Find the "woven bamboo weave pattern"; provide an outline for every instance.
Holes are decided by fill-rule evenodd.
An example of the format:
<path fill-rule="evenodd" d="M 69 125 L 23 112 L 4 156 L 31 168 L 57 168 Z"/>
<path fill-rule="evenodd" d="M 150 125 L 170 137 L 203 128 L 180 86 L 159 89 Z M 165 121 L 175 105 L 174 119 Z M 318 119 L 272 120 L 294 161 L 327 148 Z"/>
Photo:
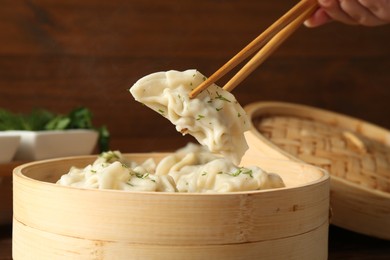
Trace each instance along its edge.
<path fill-rule="evenodd" d="M 357 133 L 342 129 L 338 127 L 319 122 L 309 119 L 291 116 L 268 116 L 270 117 L 255 118 L 254 123 L 260 133 L 282 149 L 294 156 L 306 162 L 328 170 L 331 175 L 340 177 L 346 180 L 366 187 L 388 192 L 390 192 L 390 147 L 378 141 L 369 139 Z"/>

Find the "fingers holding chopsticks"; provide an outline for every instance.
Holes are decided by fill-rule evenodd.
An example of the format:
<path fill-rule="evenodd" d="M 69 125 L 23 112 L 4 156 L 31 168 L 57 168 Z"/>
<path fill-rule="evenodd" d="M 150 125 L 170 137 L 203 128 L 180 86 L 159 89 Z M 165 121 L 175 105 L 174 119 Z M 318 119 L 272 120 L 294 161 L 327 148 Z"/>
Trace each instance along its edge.
<path fill-rule="evenodd" d="M 317 27 L 332 21 L 338 21 L 347 24 L 352 25 L 375 26 L 383 25 L 390 23 L 390 0 L 318 0 L 320 7 L 304 24 L 308 27 Z"/>

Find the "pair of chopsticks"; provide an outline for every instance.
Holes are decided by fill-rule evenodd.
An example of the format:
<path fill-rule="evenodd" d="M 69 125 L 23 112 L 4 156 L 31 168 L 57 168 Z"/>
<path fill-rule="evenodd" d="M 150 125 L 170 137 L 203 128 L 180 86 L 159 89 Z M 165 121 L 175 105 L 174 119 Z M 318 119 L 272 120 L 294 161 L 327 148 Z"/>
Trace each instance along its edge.
<path fill-rule="evenodd" d="M 248 62 L 226 83 L 223 89 L 230 92 L 261 64 L 294 32 L 302 25 L 305 20 L 311 16 L 318 7 L 317 0 L 302 0 L 280 18 L 276 21 L 261 34 L 245 47 L 212 75 L 190 92 L 189 97 L 192 98 L 196 97 L 197 95 L 226 74 L 255 52 L 259 50 Z"/>

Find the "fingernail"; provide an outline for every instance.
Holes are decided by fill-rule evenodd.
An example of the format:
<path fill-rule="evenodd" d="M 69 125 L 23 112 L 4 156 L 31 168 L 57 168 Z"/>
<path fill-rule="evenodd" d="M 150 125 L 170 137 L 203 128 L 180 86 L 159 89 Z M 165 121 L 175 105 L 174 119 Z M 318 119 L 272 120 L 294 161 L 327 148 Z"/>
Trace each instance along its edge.
<path fill-rule="evenodd" d="M 311 21 L 307 20 L 305 22 L 304 20 L 304 24 L 303 22 L 304 26 L 305 26 L 309 28 L 311 28 L 312 27 L 310 22 Z"/>

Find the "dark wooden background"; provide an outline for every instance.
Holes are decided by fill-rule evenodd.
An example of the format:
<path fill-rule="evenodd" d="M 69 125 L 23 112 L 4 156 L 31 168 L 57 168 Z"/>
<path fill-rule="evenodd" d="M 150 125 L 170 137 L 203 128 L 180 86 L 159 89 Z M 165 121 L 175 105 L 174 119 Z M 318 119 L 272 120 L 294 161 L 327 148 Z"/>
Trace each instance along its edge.
<path fill-rule="evenodd" d="M 93 111 L 95 125 L 106 124 L 112 135 L 111 148 L 127 152 L 134 152 L 175 149 L 193 139 L 181 137 L 167 120 L 134 101 L 127 89 L 137 80 L 147 74 L 163 70 L 196 68 L 204 74 L 209 75 L 236 53 L 293 5 L 297 1 L 221 0 L 112 0 L 108 1 L 76 0 L 0 0 L 0 107 L 16 112 L 25 112 L 40 106 L 63 114 L 82 104 Z M 390 129 L 390 26 L 367 28 L 333 23 L 318 29 L 300 28 L 279 50 L 233 92 L 242 105 L 258 101 L 275 100 L 308 104 L 357 117 Z"/>

